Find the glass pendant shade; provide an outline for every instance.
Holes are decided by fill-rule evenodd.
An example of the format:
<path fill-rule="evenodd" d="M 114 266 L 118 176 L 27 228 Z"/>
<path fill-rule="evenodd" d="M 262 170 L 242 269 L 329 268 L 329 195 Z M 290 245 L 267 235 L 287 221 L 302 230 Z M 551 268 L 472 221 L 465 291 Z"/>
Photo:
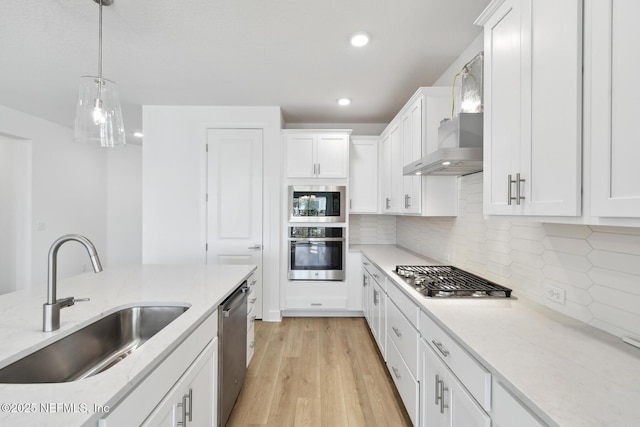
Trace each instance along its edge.
<path fill-rule="evenodd" d="M 123 118 L 115 83 L 107 79 L 91 76 L 83 76 L 80 80 L 76 110 L 74 133 L 74 141 L 81 143 L 86 143 L 109 147 L 125 146 L 126 140 Z"/>

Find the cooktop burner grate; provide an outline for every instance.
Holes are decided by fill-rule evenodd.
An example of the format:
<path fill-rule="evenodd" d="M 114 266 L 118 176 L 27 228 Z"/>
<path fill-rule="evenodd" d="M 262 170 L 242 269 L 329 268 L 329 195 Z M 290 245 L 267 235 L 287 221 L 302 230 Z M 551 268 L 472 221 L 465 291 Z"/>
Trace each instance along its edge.
<path fill-rule="evenodd" d="M 452 266 L 397 266 L 395 272 L 408 283 L 412 285 L 425 296 L 432 297 L 504 297 L 509 298 L 512 290 Z"/>

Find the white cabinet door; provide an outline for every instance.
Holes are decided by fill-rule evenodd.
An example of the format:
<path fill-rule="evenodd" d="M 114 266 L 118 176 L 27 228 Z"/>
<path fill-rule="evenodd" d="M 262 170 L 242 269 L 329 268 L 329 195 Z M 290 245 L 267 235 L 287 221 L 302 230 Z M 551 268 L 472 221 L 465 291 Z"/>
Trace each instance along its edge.
<path fill-rule="evenodd" d="M 350 213 L 359 214 L 374 214 L 378 212 L 378 137 L 352 137 L 351 142 L 349 176 L 349 193 L 350 201 L 349 205 Z"/>
<path fill-rule="evenodd" d="M 315 176 L 315 166 L 314 157 L 315 137 L 312 135 L 292 135 L 286 137 L 287 176 L 291 178 L 311 178 Z"/>
<path fill-rule="evenodd" d="M 387 298 L 386 294 L 378 282 L 374 279 L 370 282 L 372 285 L 372 315 L 371 330 L 377 344 L 384 359 L 386 360 L 386 310 Z"/>
<path fill-rule="evenodd" d="M 158 426 L 175 427 L 180 425 L 205 426 L 217 425 L 217 368 L 218 338 L 216 337 L 202 352 L 181 378 L 144 422 L 141 426 Z"/>
<path fill-rule="evenodd" d="M 421 341 L 423 361 L 422 373 L 424 379 L 420 382 L 422 403 L 422 415 L 421 422 L 423 427 L 449 426 L 454 427 L 491 427 L 491 418 L 483 411 L 466 391 L 463 386 L 454 376 L 426 342 Z"/>
<path fill-rule="evenodd" d="M 588 129 L 591 148 L 590 164 L 592 193 L 591 215 L 604 217 L 640 217 L 640 168 L 637 163 L 640 158 L 640 145 L 637 140 L 637 102 L 640 97 L 640 88 L 637 83 L 636 73 L 640 66 L 640 51 L 637 45 L 640 34 L 638 19 L 640 15 L 640 3 L 636 0 L 588 0 L 586 4 L 585 18 L 587 27 L 586 38 L 587 43 L 585 68 L 590 77 L 585 86 L 590 95 L 590 101 L 584 108 L 589 110 L 591 121 Z"/>
<path fill-rule="evenodd" d="M 402 162 L 403 161 L 402 154 L 402 128 L 400 122 L 390 130 L 390 177 L 391 191 L 389 203 L 389 212 L 399 213 L 402 212 L 404 199 L 403 187 Z"/>
<path fill-rule="evenodd" d="M 507 0 L 494 10 L 487 11 L 476 21 L 484 25 L 485 63 L 485 99 L 484 132 L 485 214 L 572 216 L 580 215 L 581 195 L 581 170 L 582 0 L 558 2 L 553 0 Z"/>
<path fill-rule="evenodd" d="M 285 134 L 286 158 L 286 177 L 291 178 L 347 178 L 349 162 L 349 132 L 342 132 L 324 133 L 316 131 L 306 132 Z"/>
<path fill-rule="evenodd" d="M 423 98 L 419 97 L 408 109 L 401 119 L 402 133 L 402 151 L 403 161 L 399 172 L 402 176 L 402 168 L 406 165 L 408 165 L 422 157 L 422 139 L 423 131 L 422 127 L 423 105 Z M 403 176 L 403 192 L 402 209 L 403 213 L 412 214 L 417 214 L 421 213 L 422 199 L 421 201 L 422 187 L 422 176 Z"/>
<path fill-rule="evenodd" d="M 348 159 L 349 145 L 349 137 L 345 135 L 319 135 L 317 140 L 316 149 L 316 157 L 317 171 L 316 176 L 319 178 L 348 178 L 348 169 L 349 163 Z"/>

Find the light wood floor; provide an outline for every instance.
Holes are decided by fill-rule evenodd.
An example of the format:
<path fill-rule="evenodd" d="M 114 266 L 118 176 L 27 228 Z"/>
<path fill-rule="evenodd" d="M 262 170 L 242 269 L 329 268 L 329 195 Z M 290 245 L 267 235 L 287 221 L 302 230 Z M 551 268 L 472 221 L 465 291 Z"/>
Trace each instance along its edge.
<path fill-rule="evenodd" d="M 226 426 L 412 426 L 409 418 L 363 318 L 284 318 L 281 323 L 256 321 L 255 328 L 256 348 L 242 391 Z"/>

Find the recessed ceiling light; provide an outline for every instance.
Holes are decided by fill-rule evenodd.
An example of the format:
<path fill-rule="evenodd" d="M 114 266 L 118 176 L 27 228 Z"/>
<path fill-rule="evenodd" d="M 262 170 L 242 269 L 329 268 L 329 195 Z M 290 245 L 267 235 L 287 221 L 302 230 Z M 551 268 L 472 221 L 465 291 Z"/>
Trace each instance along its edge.
<path fill-rule="evenodd" d="M 143 137 L 143 133 L 141 132 L 134 132 L 133 135 L 134 137 L 141 138 Z"/>
<path fill-rule="evenodd" d="M 355 47 L 362 47 L 368 44 L 370 39 L 369 35 L 365 32 L 356 32 L 351 35 L 350 40 L 351 44 Z"/>
<path fill-rule="evenodd" d="M 337 101 L 340 106 L 345 106 L 350 105 L 351 101 L 349 98 L 341 98 Z"/>
<path fill-rule="evenodd" d="M 451 164 L 451 162 L 447 161 L 443 162 L 442 161 L 442 165 L 447 166 Z"/>

